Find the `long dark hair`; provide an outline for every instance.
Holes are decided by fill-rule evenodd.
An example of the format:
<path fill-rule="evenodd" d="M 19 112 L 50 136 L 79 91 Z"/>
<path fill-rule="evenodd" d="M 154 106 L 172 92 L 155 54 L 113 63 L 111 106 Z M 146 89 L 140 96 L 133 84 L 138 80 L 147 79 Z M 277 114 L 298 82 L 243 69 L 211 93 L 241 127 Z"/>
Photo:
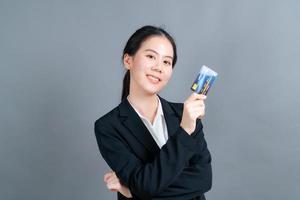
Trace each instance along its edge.
<path fill-rule="evenodd" d="M 170 42 L 172 44 L 173 50 L 173 58 L 172 67 L 173 69 L 175 65 L 177 60 L 177 51 L 175 42 L 171 35 L 164 30 L 164 28 L 147 25 L 148 26 L 144 26 L 139 29 L 134 33 L 132 35 L 128 40 L 123 51 L 122 61 L 123 59 L 125 54 L 127 54 L 131 56 L 134 56 L 136 52 L 137 52 L 141 45 L 145 40 L 151 36 L 163 36 L 167 38 Z M 124 76 L 122 94 L 121 101 L 129 95 L 130 83 L 130 72 L 131 71 L 127 70 Z"/>

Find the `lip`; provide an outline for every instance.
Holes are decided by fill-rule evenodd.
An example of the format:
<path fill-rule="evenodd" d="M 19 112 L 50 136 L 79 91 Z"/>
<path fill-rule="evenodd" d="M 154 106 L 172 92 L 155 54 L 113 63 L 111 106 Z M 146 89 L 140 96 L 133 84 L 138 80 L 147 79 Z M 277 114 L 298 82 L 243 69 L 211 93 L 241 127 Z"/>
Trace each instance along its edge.
<path fill-rule="evenodd" d="M 146 74 L 146 76 L 151 76 L 158 79 L 160 81 L 162 80 L 158 77 L 154 75 L 150 74 Z"/>

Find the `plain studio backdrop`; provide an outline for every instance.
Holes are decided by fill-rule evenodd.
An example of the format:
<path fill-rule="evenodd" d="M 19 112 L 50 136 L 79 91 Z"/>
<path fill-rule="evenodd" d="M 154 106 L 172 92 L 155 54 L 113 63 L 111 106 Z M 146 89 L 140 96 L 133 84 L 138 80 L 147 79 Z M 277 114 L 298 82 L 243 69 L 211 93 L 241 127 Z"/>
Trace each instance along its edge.
<path fill-rule="evenodd" d="M 178 48 L 178 62 L 175 66 L 172 79 L 159 95 L 173 102 L 183 102 L 191 93 L 190 87 L 202 65 L 206 65 L 217 71 L 219 75 L 206 99 L 206 116 L 203 122 L 207 142 L 212 155 L 213 177 L 213 187 L 206 195 L 208 200 L 228 199 L 233 200 L 298 200 L 300 196 L 299 190 L 300 176 L 300 111 L 299 79 L 300 67 L 300 1 L 266 1 L 262 0 L 242 1 L 227 0 L 221 1 L 112 1 L 61 1 L 57 0 L 39 1 L 8 1 L 0 0 L 0 139 L 0 200 L 26 199 L 31 200 L 83 200 L 111 200 L 116 199 L 116 194 L 109 191 L 103 181 L 103 175 L 110 169 L 100 155 L 94 134 L 94 121 L 120 103 L 123 76 L 125 71 L 121 63 L 122 50 L 129 36 L 138 28 L 147 24 L 164 27 L 175 38 Z"/>

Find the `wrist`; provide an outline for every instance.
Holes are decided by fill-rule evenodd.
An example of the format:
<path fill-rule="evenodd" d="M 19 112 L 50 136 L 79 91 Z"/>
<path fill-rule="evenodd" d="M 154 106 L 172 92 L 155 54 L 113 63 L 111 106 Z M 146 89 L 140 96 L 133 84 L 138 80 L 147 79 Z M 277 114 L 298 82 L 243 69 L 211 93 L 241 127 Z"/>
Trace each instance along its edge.
<path fill-rule="evenodd" d="M 185 127 L 184 125 L 180 124 L 181 128 L 188 134 L 191 135 L 191 133 L 194 132 L 190 129 Z"/>

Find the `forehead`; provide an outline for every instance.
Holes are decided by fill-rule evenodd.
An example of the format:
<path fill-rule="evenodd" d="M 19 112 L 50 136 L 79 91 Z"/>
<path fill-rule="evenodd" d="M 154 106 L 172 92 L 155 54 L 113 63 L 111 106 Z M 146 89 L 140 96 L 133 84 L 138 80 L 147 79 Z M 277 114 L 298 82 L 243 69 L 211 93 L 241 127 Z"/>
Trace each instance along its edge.
<path fill-rule="evenodd" d="M 148 38 L 141 44 L 140 50 L 143 51 L 147 49 L 151 49 L 155 51 L 163 56 L 173 56 L 173 47 L 171 43 L 166 37 L 162 36 L 152 36 Z"/>

